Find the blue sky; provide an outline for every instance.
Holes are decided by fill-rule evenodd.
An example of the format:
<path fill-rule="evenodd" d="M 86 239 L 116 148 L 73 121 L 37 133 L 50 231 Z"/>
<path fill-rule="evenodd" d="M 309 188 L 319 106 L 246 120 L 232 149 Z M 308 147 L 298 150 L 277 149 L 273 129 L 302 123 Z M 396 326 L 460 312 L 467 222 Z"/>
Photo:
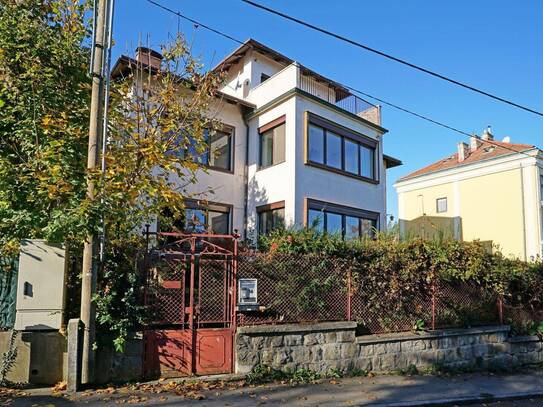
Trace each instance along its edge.
<path fill-rule="evenodd" d="M 503 0 L 412 1 L 300 0 L 259 0 L 264 4 L 309 21 L 373 47 L 540 111 L 543 106 L 543 3 L 538 0 L 515 2 Z M 242 40 L 251 37 L 328 77 L 468 132 L 480 132 L 490 124 L 497 140 L 509 135 L 512 142 L 527 143 L 543 147 L 543 118 L 503 104 L 343 43 L 248 6 L 239 0 L 156 0 L 169 7 Z M 126 53 L 133 55 L 134 48 L 141 42 L 157 48 L 179 29 L 193 42 L 193 50 L 208 64 L 214 64 L 238 46 L 234 43 L 165 12 L 143 0 L 116 0 L 114 57 Z M 392 183 L 403 175 L 448 155 L 456 151 L 456 143 L 467 138 L 385 106 L 383 110 L 383 126 L 390 130 L 385 136 L 385 153 L 401 159 L 405 164 L 388 172 L 388 213 L 397 214 L 397 198 Z"/>

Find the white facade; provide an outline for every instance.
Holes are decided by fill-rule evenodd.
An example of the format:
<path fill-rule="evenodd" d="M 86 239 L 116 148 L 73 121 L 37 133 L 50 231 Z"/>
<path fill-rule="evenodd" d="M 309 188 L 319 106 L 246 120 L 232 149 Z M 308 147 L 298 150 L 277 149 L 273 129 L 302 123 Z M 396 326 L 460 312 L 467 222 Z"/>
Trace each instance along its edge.
<path fill-rule="evenodd" d="M 321 76 L 255 41 L 249 40 L 215 68 L 227 71 L 226 83 L 221 91 L 227 98 L 219 99 L 215 110 L 220 121 L 233 129 L 232 172 L 210 170 L 198 174 L 198 183 L 189 187 L 190 192 L 197 194 L 204 200 L 230 208 L 230 232 L 237 232 L 248 238 L 254 238 L 258 232 L 258 218 L 264 206 L 280 207 L 286 226 L 304 226 L 307 221 L 309 200 L 332 204 L 339 211 L 344 207 L 357 215 L 357 209 L 374 217 L 377 230 L 386 226 L 386 169 L 385 161 L 390 165 L 400 165 L 399 161 L 383 155 L 382 135 L 387 131 L 380 126 L 379 108 L 357 98 L 340 85 Z M 308 162 L 307 139 L 308 114 L 312 114 L 346 134 L 342 140 L 350 139 L 350 135 L 372 145 L 375 150 L 375 181 L 336 170 L 312 165 Z M 285 127 L 283 162 L 263 168 L 260 161 L 262 143 L 261 128 L 279 120 Z"/>

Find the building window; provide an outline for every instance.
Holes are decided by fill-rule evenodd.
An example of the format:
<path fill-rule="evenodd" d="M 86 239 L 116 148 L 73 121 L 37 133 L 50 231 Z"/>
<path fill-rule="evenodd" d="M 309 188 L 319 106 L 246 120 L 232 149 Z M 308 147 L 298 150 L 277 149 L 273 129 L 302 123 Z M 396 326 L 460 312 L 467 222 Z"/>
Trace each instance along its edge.
<path fill-rule="evenodd" d="M 284 201 L 271 204 L 257 207 L 258 221 L 258 235 L 266 235 L 276 229 L 283 228 L 285 224 L 284 223 L 285 216 Z"/>
<path fill-rule="evenodd" d="M 376 155 L 377 141 L 363 136 L 333 124 L 315 115 L 308 113 L 307 120 L 307 163 L 312 164 L 349 175 L 371 180 L 377 182 L 376 165 Z"/>
<path fill-rule="evenodd" d="M 308 199 L 307 226 L 312 227 L 319 231 L 334 234 L 339 234 L 346 239 L 351 239 L 363 237 L 373 237 L 378 227 L 379 213 L 324 202 Z"/>
<path fill-rule="evenodd" d="M 264 74 L 266 73 L 261 73 L 260 78 L 260 83 L 262 83 L 270 78 L 270 75 Z"/>
<path fill-rule="evenodd" d="M 191 201 L 185 202 L 185 212 L 181 219 L 173 219 L 172 224 L 173 228 L 181 231 L 185 233 L 201 233 L 224 234 L 230 234 L 231 207 L 229 205 L 210 203 L 205 204 L 199 201 Z"/>
<path fill-rule="evenodd" d="M 436 200 L 436 209 L 437 213 L 442 213 L 447 212 L 447 198 L 439 198 L 437 199 Z"/>
<path fill-rule="evenodd" d="M 278 164 L 285 161 L 285 116 L 284 116 L 266 125 L 259 128 L 260 138 L 260 166 L 262 168 Z"/>
<path fill-rule="evenodd" d="M 195 141 L 189 136 L 189 146 L 186 150 L 181 152 L 181 157 L 189 159 L 198 164 L 209 167 L 213 169 L 228 171 L 232 171 L 232 148 L 233 128 L 226 127 L 220 130 L 213 130 L 205 129 L 203 137 L 203 146 L 197 146 Z"/>

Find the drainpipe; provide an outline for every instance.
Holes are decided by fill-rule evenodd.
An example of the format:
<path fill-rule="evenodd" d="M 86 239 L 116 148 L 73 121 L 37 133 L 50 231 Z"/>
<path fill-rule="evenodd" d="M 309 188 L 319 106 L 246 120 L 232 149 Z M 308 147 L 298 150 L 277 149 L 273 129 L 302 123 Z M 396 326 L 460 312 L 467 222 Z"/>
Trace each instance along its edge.
<path fill-rule="evenodd" d="M 248 229 L 248 196 L 249 192 L 248 181 L 248 171 L 249 149 L 249 125 L 245 115 L 244 114 L 243 119 L 246 126 L 246 146 L 245 153 L 244 176 L 245 188 L 244 211 L 244 232 L 243 236 L 246 241 L 248 239 L 247 235 Z"/>
<path fill-rule="evenodd" d="M 524 181 L 523 168 L 522 163 L 518 166 L 520 166 L 520 179 L 521 183 L 522 213 L 523 235 L 523 242 L 524 260 L 527 261 L 528 259 L 527 251 L 526 232 L 526 222 L 525 215 L 526 217 L 525 208 L 525 195 Z"/>

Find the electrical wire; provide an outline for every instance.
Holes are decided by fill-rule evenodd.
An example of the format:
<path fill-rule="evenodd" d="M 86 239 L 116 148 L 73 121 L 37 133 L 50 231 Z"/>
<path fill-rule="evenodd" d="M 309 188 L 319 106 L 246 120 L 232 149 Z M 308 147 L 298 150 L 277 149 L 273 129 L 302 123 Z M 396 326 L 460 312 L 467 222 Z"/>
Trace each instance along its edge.
<path fill-rule="evenodd" d="M 543 113 L 488 92 L 441 74 L 392 55 L 368 46 L 361 43 L 320 27 L 258 3 L 251 0 L 240 0 L 243 2 L 252 6 L 273 14 L 324 34 L 368 51 L 427 74 L 472 91 L 509 105 L 523 110 L 543 117 Z"/>
<path fill-rule="evenodd" d="M 431 118 L 377 97 L 364 92 L 352 87 L 343 84 L 341 85 L 353 92 L 360 94 L 403 112 L 441 127 L 471 138 L 475 138 L 482 141 L 478 136 L 451 126 Z M 223 37 L 231 40 L 239 44 L 243 44 L 245 43 L 217 29 L 211 27 L 198 21 L 183 15 L 182 14 L 160 4 L 153 0 L 144 0 L 166 11 L 202 27 Z M 512 148 L 503 145 L 492 140 L 484 140 L 485 143 L 506 149 L 515 153 L 519 153 L 530 157 L 532 156 L 522 151 L 518 151 Z"/>

